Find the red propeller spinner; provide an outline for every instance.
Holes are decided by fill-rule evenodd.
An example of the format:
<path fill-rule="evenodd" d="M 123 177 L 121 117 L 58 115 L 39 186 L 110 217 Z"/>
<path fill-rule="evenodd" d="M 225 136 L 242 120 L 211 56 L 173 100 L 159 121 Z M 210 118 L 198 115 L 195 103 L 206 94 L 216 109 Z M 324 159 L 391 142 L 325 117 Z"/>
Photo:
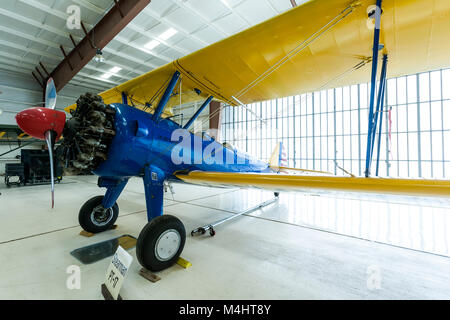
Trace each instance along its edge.
<path fill-rule="evenodd" d="M 60 137 L 64 129 L 66 118 L 66 114 L 63 112 L 51 109 L 43 108 L 31 108 L 20 112 L 16 116 L 16 121 L 18 125 L 24 132 L 33 137 L 38 139 L 45 140 L 45 133 L 50 130 L 56 132 L 56 142 Z"/>
<path fill-rule="evenodd" d="M 46 141 L 48 147 L 50 162 L 50 173 L 52 197 L 52 209 L 54 206 L 54 160 L 53 158 L 55 142 L 60 138 L 65 126 L 66 114 L 63 112 L 55 110 L 57 94 L 56 93 L 56 88 L 53 80 L 51 77 L 47 82 L 45 102 L 45 108 L 32 108 L 24 110 L 16 115 L 16 121 L 19 127 L 26 133 L 32 137 Z"/>

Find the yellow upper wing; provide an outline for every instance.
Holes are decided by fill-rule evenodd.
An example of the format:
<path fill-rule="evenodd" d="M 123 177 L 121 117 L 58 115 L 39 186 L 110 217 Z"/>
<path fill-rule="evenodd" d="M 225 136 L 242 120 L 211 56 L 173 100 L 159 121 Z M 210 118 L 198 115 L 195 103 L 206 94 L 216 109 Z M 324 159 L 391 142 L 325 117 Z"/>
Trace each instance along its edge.
<path fill-rule="evenodd" d="M 157 105 L 161 95 L 156 95 L 177 69 L 182 75 L 181 103 L 196 101 L 212 95 L 217 99 L 233 105 L 239 104 L 233 97 L 245 104 L 323 89 L 365 82 L 370 78 L 373 35 L 367 12 L 368 7 L 374 4 L 375 0 L 313 0 L 240 33 L 198 51 L 100 94 L 106 103 L 121 102 L 121 92 L 126 92 L 135 104 L 140 105 L 151 102 L 153 107 Z M 383 0 L 381 43 L 385 45 L 384 52 L 389 54 L 388 77 L 392 77 L 450 66 L 450 43 L 448 34 L 450 29 L 450 0 Z M 179 94 L 175 94 L 169 102 L 168 109 L 181 102 Z M 196 94 L 193 89 L 199 89 L 202 93 Z"/>

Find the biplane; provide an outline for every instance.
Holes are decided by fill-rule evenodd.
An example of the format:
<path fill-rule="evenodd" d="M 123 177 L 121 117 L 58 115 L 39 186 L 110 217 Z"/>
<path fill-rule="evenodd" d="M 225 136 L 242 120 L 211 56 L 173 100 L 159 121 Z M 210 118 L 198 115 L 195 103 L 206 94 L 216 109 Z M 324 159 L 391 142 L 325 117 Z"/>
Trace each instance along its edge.
<path fill-rule="evenodd" d="M 67 121 L 65 112 L 55 110 L 56 89 L 50 78 L 48 82 L 46 108 L 33 108 L 20 112 L 16 117 L 19 127 L 32 136 L 46 141 L 52 159 L 56 151 L 66 170 L 76 173 L 91 172 L 99 176 L 97 186 L 106 188 L 105 195 L 89 199 L 79 211 L 79 223 L 85 230 L 96 233 L 108 230 L 118 217 L 119 209 L 116 202 L 131 177 L 142 177 L 145 188 L 148 222 L 139 235 L 136 250 L 138 260 L 147 269 L 157 271 L 172 266 L 184 248 L 186 232 L 182 222 L 174 216 L 163 215 L 163 195 L 166 182 L 174 181 L 211 186 L 267 189 L 273 192 L 315 190 L 430 196 L 450 196 L 450 181 L 437 180 L 370 178 L 371 162 L 379 113 L 382 109 L 387 78 L 450 66 L 450 0 L 313 0 L 251 28 L 97 95 L 87 94 L 80 97 L 75 105 L 65 108 L 71 116 Z M 200 137 L 188 130 L 212 99 L 237 107 L 255 102 L 364 82 L 371 78 L 371 89 L 368 119 L 369 123 L 365 177 L 343 176 L 286 168 L 283 163 L 282 147 L 278 145 L 269 164 L 208 137 Z M 183 127 L 173 119 L 172 109 L 175 105 L 203 101 L 200 108 Z M 62 137 L 61 145 L 54 151 L 55 143 Z"/>

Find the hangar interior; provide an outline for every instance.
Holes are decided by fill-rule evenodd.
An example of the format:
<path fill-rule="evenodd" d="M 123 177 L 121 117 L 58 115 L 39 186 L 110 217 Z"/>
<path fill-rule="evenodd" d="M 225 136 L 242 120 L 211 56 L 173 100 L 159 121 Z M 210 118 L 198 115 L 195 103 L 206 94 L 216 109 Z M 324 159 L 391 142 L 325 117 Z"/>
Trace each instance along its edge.
<path fill-rule="evenodd" d="M 182 257 L 193 265 L 186 269 L 178 265 L 156 273 L 162 280 L 151 284 L 138 273 L 141 268 L 134 247 L 128 251 L 134 259 L 120 294 L 125 299 L 447 299 L 450 295 L 450 202 L 447 197 L 432 198 L 417 196 L 370 195 L 319 191 L 281 192 L 276 203 L 243 215 L 217 228 L 215 236 L 187 237 Z M 15 115 L 25 109 L 45 105 L 45 82 L 70 52 L 81 56 L 83 52 L 72 49 L 88 36 L 84 29 L 91 30 L 118 4 L 111 0 L 8 0 L 0 2 L 0 174 L 5 181 L 0 183 L 0 260 L 4 269 L 0 278 L 0 299 L 103 299 L 100 288 L 111 258 L 85 265 L 70 254 L 74 250 L 124 235 L 137 237 L 146 222 L 146 192 L 140 176 L 131 178 L 117 202 L 121 210 L 115 228 L 89 237 L 82 236 L 77 214 L 86 200 L 104 193 L 98 186 L 96 175 L 64 175 L 55 188 L 55 207 L 51 209 L 49 181 L 17 185 L 6 186 L 6 165 L 23 163 L 25 149 L 47 154 L 45 141 L 31 137 L 17 126 Z M 365 172 L 371 85 L 369 76 L 366 82 L 304 92 L 299 88 L 298 94 L 236 106 L 213 101 L 192 124 L 192 131 L 201 135 L 206 132 L 221 143 L 225 143 L 266 162 L 271 160 L 272 151 L 281 141 L 285 151 L 286 167 L 327 172 L 335 176 L 363 176 Z M 299 9 L 310 0 L 153 0 L 136 14 L 98 54 L 69 80 L 58 93 L 55 110 L 63 111 L 86 92 L 98 94 L 289 11 Z M 377 134 L 372 176 L 380 177 L 448 180 L 450 176 L 450 121 L 450 63 L 439 68 L 387 79 L 381 120 L 383 127 Z M 273 192 L 246 188 L 219 188 L 173 183 L 164 194 L 164 213 L 178 217 L 184 223 L 187 233 L 200 226 L 241 213 L 273 198 Z M 172 118 L 183 127 L 202 105 L 200 101 L 173 104 Z M 70 266 L 78 266 L 82 272 L 80 288 L 69 288 Z M 69 29 L 68 20 L 80 9 L 82 27 Z M 89 33 L 91 43 L 95 43 L 95 33 Z"/>

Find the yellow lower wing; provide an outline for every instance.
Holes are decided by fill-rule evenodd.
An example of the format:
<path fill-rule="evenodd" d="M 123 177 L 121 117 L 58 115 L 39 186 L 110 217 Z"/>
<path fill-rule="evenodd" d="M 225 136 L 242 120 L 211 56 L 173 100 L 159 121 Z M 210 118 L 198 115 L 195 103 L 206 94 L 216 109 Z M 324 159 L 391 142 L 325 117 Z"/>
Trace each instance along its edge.
<path fill-rule="evenodd" d="M 322 176 L 316 176 L 281 174 L 237 173 L 209 172 L 194 171 L 187 174 L 174 174 L 183 181 L 194 184 L 224 187 L 259 188 L 274 191 L 295 191 L 318 190 L 326 190 L 350 192 L 375 193 L 405 195 L 446 197 L 450 197 L 450 181 L 442 180 L 404 179 L 376 178 L 344 177 L 330 176 L 326 175 Z"/>

